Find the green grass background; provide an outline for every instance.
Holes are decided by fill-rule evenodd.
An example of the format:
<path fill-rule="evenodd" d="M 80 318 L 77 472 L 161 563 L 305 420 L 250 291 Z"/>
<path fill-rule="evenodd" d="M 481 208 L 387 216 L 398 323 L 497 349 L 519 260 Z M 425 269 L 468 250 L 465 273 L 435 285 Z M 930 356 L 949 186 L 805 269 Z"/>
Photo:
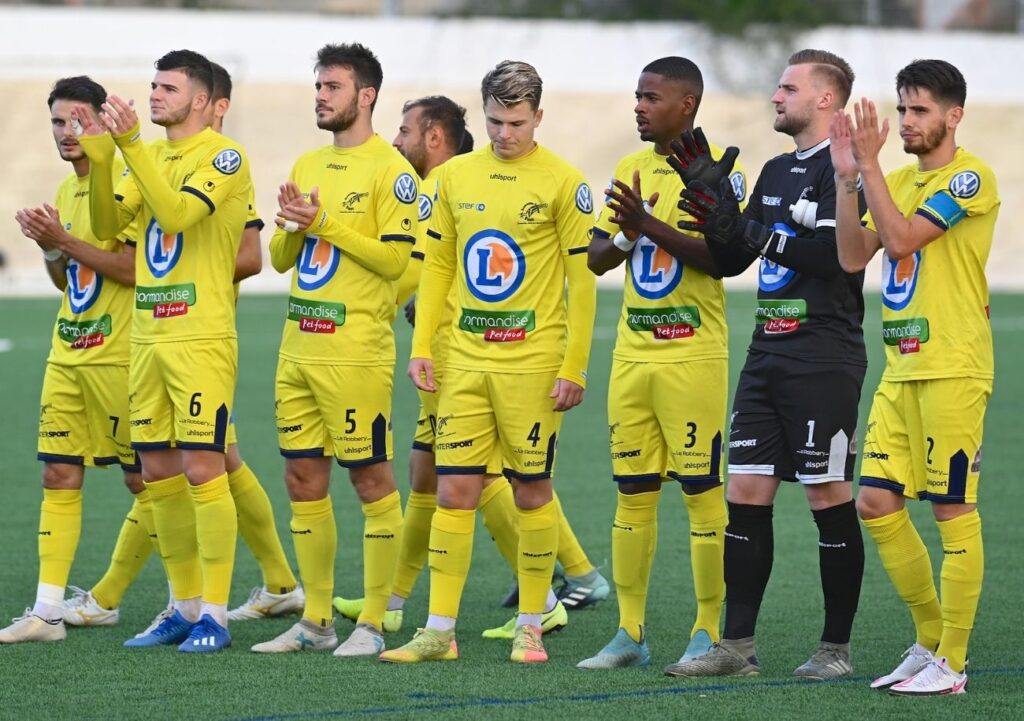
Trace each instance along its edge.
<path fill-rule="evenodd" d="M 789 675 L 815 649 L 822 621 L 815 528 L 800 488 L 784 485 L 775 508 L 776 562 L 757 629 L 762 676 L 750 679 L 683 680 L 664 677 L 660 670 L 683 652 L 693 615 L 685 508 L 676 484 L 665 485 L 660 512 L 660 537 L 647 613 L 652 667 L 611 672 L 582 672 L 574 664 L 597 651 L 617 630 L 615 597 L 593 609 L 572 613 L 568 629 L 547 639 L 551 662 L 525 668 L 508 662 L 508 642 L 482 641 L 480 632 L 509 618 L 498 605 L 513 578 L 480 524 L 459 627 L 460 661 L 398 668 L 367 659 L 343 660 L 324 654 L 257 656 L 247 649 L 287 628 L 291 619 L 232 624 L 233 648 L 210 658 L 179 654 L 171 648 L 128 651 L 120 643 L 146 625 L 167 597 L 159 564 L 152 558 L 122 603 L 120 624 L 114 628 L 72 629 L 65 643 L 0 647 L 0 718 L 276 719 L 382 718 L 489 719 L 590 717 L 672 719 L 996 719 L 1024 718 L 1020 689 L 1024 676 L 1019 599 L 1024 588 L 1020 550 L 1024 545 L 1021 429 L 1019 358 L 1024 351 L 1024 296 L 995 295 L 992 300 L 998 374 L 987 422 L 981 503 L 986 543 L 986 580 L 972 645 L 969 694 L 958 698 L 901 699 L 870 692 L 866 681 L 891 668 L 912 639 L 911 619 L 887 580 L 869 539 L 863 592 L 853 640 L 854 678 L 826 685 L 798 682 Z M 0 489 L 0 615 L 15 616 L 34 599 L 40 465 L 35 459 L 38 399 L 57 299 L 0 300 L 0 336 L 13 344 L 0 358 Z M 570 520 L 594 563 L 610 571 L 610 526 L 616 501 L 607 446 L 606 389 L 621 293 L 601 291 L 587 400 L 567 417 L 559 450 L 557 485 Z M 273 377 L 284 310 L 283 297 L 243 296 L 239 305 L 240 377 L 235 409 L 242 453 L 271 496 L 289 558 L 294 554 L 287 532 L 289 514 L 273 423 Z M 70 583 L 89 587 L 101 576 L 130 500 L 117 470 L 87 473 L 83 533 Z M 332 490 L 339 534 L 335 589 L 342 595 L 361 596 L 361 512 L 344 473 L 336 468 Z M 413 389 L 400 372 L 396 385 L 394 424 L 397 478 L 405 495 L 407 458 L 418 408 Z M 751 293 L 729 293 L 733 377 L 741 366 L 750 332 L 753 300 Z M 866 313 L 871 362 L 862 403 L 861 427 L 882 365 L 878 303 L 871 299 Z M 427 577 L 424 573 L 407 607 L 404 630 L 387 638 L 390 645 L 403 644 L 426 618 Z M 240 541 L 231 602 L 241 602 L 260 576 L 253 560 Z M 915 503 L 910 510 L 937 564 L 942 550 L 928 506 Z M 399 369 L 403 370 L 410 332 L 399 322 Z M 347 636 L 349 624 L 341 619 L 338 634 Z"/>

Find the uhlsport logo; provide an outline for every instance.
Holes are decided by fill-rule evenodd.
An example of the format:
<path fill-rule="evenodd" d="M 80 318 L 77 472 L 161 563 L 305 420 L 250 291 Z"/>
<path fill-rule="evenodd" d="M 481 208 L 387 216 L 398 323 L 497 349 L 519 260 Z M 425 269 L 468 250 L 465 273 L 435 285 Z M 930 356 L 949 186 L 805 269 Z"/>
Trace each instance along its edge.
<path fill-rule="evenodd" d="M 913 254 L 897 261 L 884 255 L 882 265 L 882 299 L 885 306 L 892 310 L 901 310 L 907 307 L 912 299 L 917 285 L 922 258 L 921 250 Z"/>
<path fill-rule="evenodd" d="M 70 308 L 73 313 L 83 313 L 93 305 L 99 296 L 101 291 L 103 278 L 89 267 L 81 264 L 73 258 L 69 258 L 66 267 L 66 275 L 68 283 L 67 292 Z"/>
<path fill-rule="evenodd" d="M 976 195 L 980 189 L 981 180 L 979 175 L 975 171 L 966 170 L 958 173 L 951 178 L 949 186 L 950 193 L 955 197 L 964 199 L 968 199 Z"/>
<path fill-rule="evenodd" d="M 184 243 L 183 234 L 179 233 L 173 235 L 165 233 L 158 224 L 154 217 L 148 226 L 145 237 L 145 251 L 146 261 L 150 271 L 155 278 L 163 278 L 175 267 L 181 255 Z"/>
<path fill-rule="evenodd" d="M 468 288 L 475 297 L 486 302 L 495 302 L 507 299 L 521 286 L 526 273 L 526 266 L 523 253 L 512 237 L 501 231 L 494 229 L 487 229 L 474 234 L 466 244 L 464 254 L 464 265 Z"/>
<path fill-rule="evenodd" d="M 589 214 L 593 212 L 593 197 L 590 187 L 585 183 L 581 183 L 576 190 L 575 199 L 576 205 L 579 210 L 585 214 Z"/>
<path fill-rule="evenodd" d="M 433 200 L 429 195 L 421 193 L 419 196 L 418 207 L 418 218 L 419 222 L 424 222 L 432 216 Z"/>
<path fill-rule="evenodd" d="M 762 258 L 759 268 L 758 279 L 760 291 L 771 292 L 780 290 L 789 284 L 795 276 L 795 272 L 767 258 Z M 772 231 L 791 237 L 795 237 L 796 233 L 784 223 L 777 223 L 772 226 Z"/>
<path fill-rule="evenodd" d="M 418 187 L 416 182 L 409 173 L 402 173 L 396 180 L 394 184 L 394 194 L 399 201 L 404 204 L 411 204 L 417 200 L 418 194 Z"/>
<path fill-rule="evenodd" d="M 234 174 L 240 167 L 242 158 L 239 152 L 233 149 L 226 149 L 217 154 L 213 160 L 213 164 L 216 169 L 223 174 L 228 175 Z"/>
<path fill-rule="evenodd" d="M 746 185 L 745 176 L 740 171 L 735 171 L 730 176 L 730 183 L 737 201 L 742 202 L 746 196 Z"/>
<path fill-rule="evenodd" d="M 340 264 L 341 252 L 337 247 L 315 236 L 306 236 L 302 250 L 296 262 L 297 276 L 297 283 L 300 289 L 309 291 L 318 289 L 331 280 Z"/>
<path fill-rule="evenodd" d="M 664 298 L 678 286 L 683 272 L 683 265 L 676 259 L 645 236 L 641 236 L 632 251 L 629 260 L 629 271 L 635 289 L 641 297 L 652 300 Z"/>

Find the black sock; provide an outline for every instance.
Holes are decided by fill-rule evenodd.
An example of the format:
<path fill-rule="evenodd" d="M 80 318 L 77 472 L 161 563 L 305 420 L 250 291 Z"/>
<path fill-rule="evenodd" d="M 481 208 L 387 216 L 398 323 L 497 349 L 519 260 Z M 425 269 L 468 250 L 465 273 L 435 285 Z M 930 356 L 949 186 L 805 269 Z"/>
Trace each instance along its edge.
<path fill-rule="evenodd" d="M 729 522 L 725 532 L 724 570 L 726 586 L 726 618 L 723 639 L 740 639 L 753 636 L 762 599 L 772 569 L 774 549 L 772 518 L 773 507 L 728 503 Z"/>
<path fill-rule="evenodd" d="M 854 618 L 857 610 L 863 575 L 865 559 L 863 539 L 853 500 L 833 507 L 812 512 L 819 531 L 819 562 L 825 609 L 825 621 L 821 641 L 841 644 L 849 642 Z"/>

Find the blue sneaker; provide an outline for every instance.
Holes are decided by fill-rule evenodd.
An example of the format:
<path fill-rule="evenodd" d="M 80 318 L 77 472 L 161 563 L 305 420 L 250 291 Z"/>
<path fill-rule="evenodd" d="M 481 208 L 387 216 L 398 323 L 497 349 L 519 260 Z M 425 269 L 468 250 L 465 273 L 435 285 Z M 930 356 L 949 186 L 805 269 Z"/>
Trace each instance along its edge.
<path fill-rule="evenodd" d="M 231 637 L 227 629 L 219 624 L 208 614 L 203 614 L 193 627 L 189 635 L 177 649 L 182 652 L 195 653 L 211 653 L 219 651 L 231 645 Z"/>
<path fill-rule="evenodd" d="M 633 640 L 624 629 L 620 628 L 614 638 L 595 656 L 584 660 L 577 664 L 577 668 L 584 669 L 605 669 L 648 666 L 652 658 L 645 638 L 639 643 Z"/>
<path fill-rule="evenodd" d="M 707 631 L 701 629 L 691 638 L 682 656 L 677 663 L 684 663 L 695 659 L 708 653 L 711 649 L 713 642 Z"/>
<path fill-rule="evenodd" d="M 568 610 L 577 610 L 591 606 L 607 598 L 610 592 L 610 584 L 599 572 L 596 568 L 587 574 L 579 577 L 565 576 L 564 582 L 556 592 L 556 596 Z"/>
<path fill-rule="evenodd" d="M 182 643 L 189 635 L 194 625 L 183 617 L 179 611 L 175 611 L 167 616 L 151 631 L 140 636 L 128 640 L 122 644 L 126 647 L 153 647 L 163 645 L 176 645 Z"/>

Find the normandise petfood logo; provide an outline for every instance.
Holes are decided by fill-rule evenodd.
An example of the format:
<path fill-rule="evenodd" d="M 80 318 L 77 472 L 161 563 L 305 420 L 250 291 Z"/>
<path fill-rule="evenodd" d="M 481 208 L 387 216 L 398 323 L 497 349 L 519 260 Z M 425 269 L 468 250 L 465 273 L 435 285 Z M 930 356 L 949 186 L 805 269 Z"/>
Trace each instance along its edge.
<path fill-rule="evenodd" d="M 920 352 L 920 344 L 927 342 L 930 336 L 928 318 L 911 318 L 897 321 L 883 321 L 882 332 L 883 340 L 886 345 L 898 347 L 900 354 Z"/>
<path fill-rule="evenodd" d="M 188 314 L 188 307 L 194 305 L 196 301 L 196 291 L 193 283 L 166 286 L 154 287 L 137 286 L 135 291 L 136 299 L 136 308 L 143 310 L 153 310 L 153 318 L 166 318 Z"/>
<path fill-rule="evenodd" d="M 343 303 L 324 302 L 297 298 L 291 295 L 288 300 L 288 320 L 299 322 L 299 330 L 305 332 L 333 334 L 337 326 L 345 324 L 346 308 Z"/>
<path fill-rule="evenodd" d="M 488 342 L 509 342 L 525 340 L 527 332 L 535 330 L 535 314 L 533 310 L 519 311 L 495 311 L 475 310 L 463 308 L 459 323 L 459 329 L 484 335 L 484 340 Z"/>
<path fill-rule="evenodd" d="M 105 337 L 112 333 L 112 320 L 108 313 L 99 318 L 85 321 L 76 321 L 58 318 L 57 327 L 59 337 L 73 349 L 86 349 L 104 344 Z"/>
<path fill-rule="evenodd" d="M 680 306 L 661 308 L 627 308 L 627 325 L 631 330 L 643 332 L 651 332 L 655 339 L 668 340 L 692 337 L 695 331 L 701 324 L 699 309 L 695 306 Z"/>
<path fill-rule="evenodd" d="M 802 299 L 783 299 L 779 300 L 759 300 L 755 313 L 755 323 L 764 325 L 764 333 L 769 334 L 782 334 L 796 331 L 807 318 L 807 310 L 806 301 Z"/>

